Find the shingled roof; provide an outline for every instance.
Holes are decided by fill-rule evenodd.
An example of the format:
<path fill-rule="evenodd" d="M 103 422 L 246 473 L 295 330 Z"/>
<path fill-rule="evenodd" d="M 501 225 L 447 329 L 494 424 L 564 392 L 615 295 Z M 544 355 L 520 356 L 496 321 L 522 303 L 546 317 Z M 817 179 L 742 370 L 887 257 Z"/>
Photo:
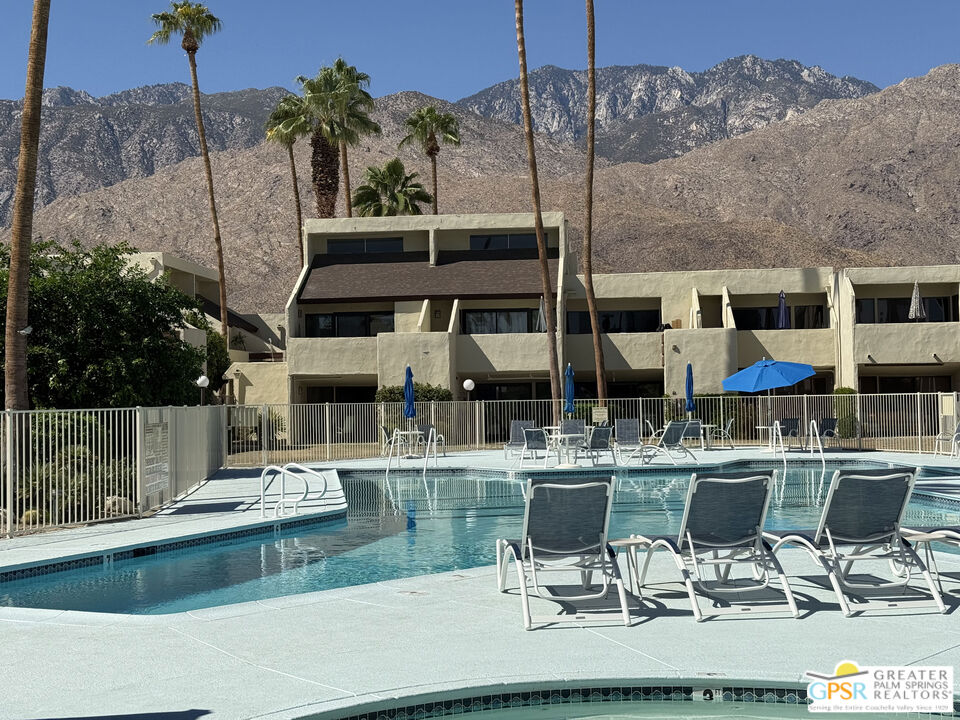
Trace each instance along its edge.
<path fill-rule="evenodd" d="M 383 253 L 362 255 L 317 255 L 299 295 L 299 303 L 311 303 L 384 300 L 417 300 L 425 298 L 500 298 L 539 297 L 543 293 L 536 250 L 508 250 L 504 251 L 440 251 L 435 267 L 430 265 L 428 252 Z M 557 251 L 551 247 L 553 257 L 548 260 L 551 274 L 551 287 L 556 289 L 558 266 Z"/>

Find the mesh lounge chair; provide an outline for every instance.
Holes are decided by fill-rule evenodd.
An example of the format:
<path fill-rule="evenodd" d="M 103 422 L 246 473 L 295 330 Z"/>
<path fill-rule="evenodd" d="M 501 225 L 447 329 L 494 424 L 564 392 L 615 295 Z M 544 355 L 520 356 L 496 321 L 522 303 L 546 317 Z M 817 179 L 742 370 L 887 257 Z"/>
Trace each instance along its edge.
<path fill-rule="evenodd" d="M 817 431 L 822 443 L 826 440 L 832 439 L 836 440 L 838 436 L 836 431 L 837 425 L 837 417 L 831 417 L 829 418 L 822 418 L 817 423 Z"/>
<path fill-rule="evenodd" d="M 534 624 L 610 620 L 610 612 L 579 612 L 535 618 L 531 614 L 529 602 L 530 589 L 541 598 L 563 602 L 605 599 L 612 585 L 616 585 L 623 624 L 630 625 L 630 618 L 625 589 L 613 551 L 606 542 L 613 495 L 613 477 L 586 478 L 568 477 L 527 480 L 526 499 L 522 534 L 519 540 L 496 540 L 498 590 L 505 593 L 510 559 L 514 561 L 518 577 L 524 628 L 530 630 Z M 583 594 L 556 596 L 541 586 L 543 575 L 549 573 L 577 573 Z M 597 591 L 591 592 L 591 577 L 594 572 L 600 573 L 600 585 Z"/>
<path fill-rule="evenodd" d="M 951 456 L 957 454 L 958 444 L 960 441 L 960 427 L 958 427 L 954 416 L 946 415 L 941 415 L 939 422 L 939 432 L 934 441 L 934 455 L 940 454 L 941 445 L 946 445 L 949 449 Z"/>
<path fill-rule="evenodd" d="M 684 459 L 689 456 L 694 463 L 698 462 L 696 456 L 684 446 L 682 442 L 686 432 L 687 422 L 670 421 L 664 430 L 663 434 L 659 436 L 657 444 L 647 444 L 632 452 L 622 463 L 626 464 L 636 457 L 640 458 L 642 464 L 647 464 L 660 455 L 666 456 L 675 466 L 677 462 L 674 453 Z"/>
<path fill-rule="evenodd" d="M 537 452 L 542 450 L 544 453 L 544 458 L 543 467 L 547 467 L 547 463 L 549 456 L 549 449 L 547 436 L 545 431 L 541 428 L 523 428 L 524 443 L 520 453 L 519 462 L 521 469 L 528 453 L 533 460 L 537 460 Z"/>
<path fill-rule="evenodd" d="M 848 617 L 855 611 L 936 605 L 942 614 L 946 608 L 928 570 L 911 545 L 903 537 L 900 526 L 915 480 L 915 472 L 910 470 L 858 470 L 852 471 L 836 471 L 831 482 L 818 528 L 812 533 L 794 531 L 764 534 L 768 540 L 775 540 L 774 551 L 785 544 L 797 545 L 805 550 L 822 566 L 832 586 L 843 614 Z M 871 601 L 859 596 L 852 610 L 844 591 L 856 591 L 899 588 L 906 591 L 913 570 L 919 571 L 926 582 L 932 598 L 929 602 L 908 599 L 904 603 L 889 599 Z M 849 573 L 855 561 L 883 561 L 900 570 L 896 580 L 871 582 L 854 580 Z"/>
<path fill-rule="evenodd" d="M 432 430 L 436 435 L 436 445 L 440 447 L 444 456 L 446 456 L 445 437 L 437 431 L 433 424 L 421 424 L 417 426 L 420 436 L 418 443 L 425 445 L 430 441 L 430 434 Z"/>
<path fill-rule="evenodd" d="M 684 432 L 684 439 L 691 439 L 700 442 L 701 450 L 705 450 L 702 426 L 702 421 L 698 419 L 687 421 L 687 426 Z"/>
<path fill-rule="evenodd" d="M 596 465 L 601 453 L 608 452 L 610 453 L 612 463 L 616 466 L 617 460 L 611 440 L 612 429 L 608 426 L 594 428 L 584 443 L 580 445 L 579 449 L 590 458 L 594 466 Z"/>
<path fill-rule="evenodd" d="M 561 426 L 560 430 L 561 434 L 576 434 L 585 435 L 585 421 L 581 419 L 566 419 L 561 421 Z"/>
<path fill-rule="evenodd" d="M 504 455 L 507 460 L 511 452 L 516 453 L 522 450 L 524 443 L 524 429 L 535 428 L 535 422 L 531 420 L 512 420 L 510 426 L 510 433 L 509 440 L 504 446 Z"/>
<path fill-rule="evenodd" d="M 781 434 L 785 442 L 790 438 L 797 438 L 799 444 L 800 432 L 800 419 L 796 417 L 784 418 L 779 421 Z"/>
<path fill-rule="evenodd" d="M 638 549 L 646 549 L 646 557 L 638 579 L 638 592 L 642 590 L 652 556 L 659 548 L 669 552 L 682 576 L 696 621 L 702 621 L 704 617 L 749 612 L 789 612 L 796 618 L 799 614 L 789 583 L 769 544 L 763 539 L 763 525 L 776 478 L 776 471 L 765 472 L 752 471 L 736 473 L 712 473 L 691 478 L 678 538 L 631 536 L 637 543 L 629 546 L 631 575 L 636 576 Z M 786 602 L 740 605 L 721 604 L 718 599 L 724 595 L 737 596 L 741 593 L 768 590 L 772 574 L 776 574 Z M 751 567 L 751 577 L 732 578 L 732 569 L 739 562 Z M 699 594 L 705 594 L 713 600 L 713 607 L 707 610 L 700 609 Z M 712 581 L 703 575 L 712 565 L 715 577 Z"/>
<path fill-rule="evenodd" d="M 619 462 L 623 463 L 623 457 L 624 453 L 631 453 L 637 450 L 644 444 L 640 437 L 640 423 L 638 419 L 615 419 L 615 442 L 614 449 L 617 455 Z"/>
<path fill-rule="evenodd" d="M 714 428 L 711 437 L 711 446 L 718 441 L 726 441 L 729 445 L 730 449 L 734 449 L 734 444 L 732 438 L 732 430 L 734 422 L 734 418 L 727 418 L 726 424 L 721 428 L 721 427 Z"/>

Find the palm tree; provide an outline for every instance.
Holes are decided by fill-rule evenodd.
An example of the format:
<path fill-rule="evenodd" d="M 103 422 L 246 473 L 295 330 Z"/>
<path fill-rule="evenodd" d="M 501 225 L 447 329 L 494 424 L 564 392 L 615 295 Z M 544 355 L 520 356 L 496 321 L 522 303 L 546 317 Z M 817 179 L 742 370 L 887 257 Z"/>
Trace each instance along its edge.
<path fill-rule="evenodd" d="M 296 212 L 296 222 L 301 263 L 305 264 L 302 227 L 302 212 L 293 146 L 298 138 L 311 134 L 312 123 L 303 98 L 290 94 L 281 99 L 267 120 L 266 129 L 267 140 L 283 146 L 288 152 Z"/>
<path fill-rule="evenodd" d="M 181 47 L 187 53 L 192 83 L 195 117 L 206 178 L 210 211 L 213 224 L 219 279 L 219 290 L 221 333 L 225 338 L 229 339 L 226 286 L 221 236 L 214 192 L 212 172 L 201 109 L 201 105 L 196 66 L 196 54 L 204 38 L 221 30 L 221 22 L 205 5 L 184 0 L 171 2 L 171 11 L 151 15 L 158 28 L 148 40 L 148 44 L 166 45 L 174 36 L 182 35 Z"/>
<path fill-rule="evenodd" d="M 595 24 L 593 0 L 586 0 L 588 68 L 587 149 L 585 181 L 585 215 L 583 241 L 581 259 L 587 304 L 591 324 L 594 348 L 597 395 L 600 406 L 605 406 L 607 394 L 604 357 L 592 273 L 592 227 L 596 96 L 595 73 Z"/>
<path fill-rule="evenodd" d="M 415 142 L 421 146 L 425 154 L 430 158 L 432 170 L 433 192 L 433 214 L 438 215 L 438 209 L 437 156 L 440 150 L 440 141 L 449 145 L 459 146 L 461 141 L 458 120 L 452 113 L 440 113 L 436 106 L 430 105 L 421 108 L 412 113 L 405 122 L 409 134 L 401 140 L 399 147 Z"/>
<path fill-rule="evenodd" d="M 314 78 L 299 77 L 306 105 L 313 119 L 314 127 L 312 138 L 312 180 L 315 194 L 318 216 L 324 218 L 334 217 L 339 184 L 339 173 L 343 169 L 345 182 L 345 205 L 348 216 L 352 216 L 346 150 L 348 146 L 356 145 L 362 136 L 380 132 L 380 127 L 368 114 L 374 107 L 373 99 L 364 88 L 369 82 L 369 76 L 346 64 L 341 58 L 331 67 L 323 67 Z"/>
<path fill-rule="evenodd" d="M 414 182 L 418 173 L 407 174 L 402 161 L 397 157 L 386 163 L 382 168 L 371 166 L 366 171 L 363 184 L 357 187 L 352 200 L 359 216 L 367 217 L 372 216 L 422 215 L 419 203 L 429 203 L 432 198 L 419 182 Z"/>
<path fill-rule="evenodd" d="M 520 73 L 521 96 L 530 178 L 535 227 L 546 319 L 548 356 L 553 404 L 554 423 L 559 422 L 560 412 L 560 379 L 556 335 L 556 306 L 551 284 L 543 226 L 540 193 L 531 114 L 523 23 L 523 0 L 515 0 L 515 12 L 517 43 Z"/>
<path fill-rule="evenodd" d="M 11 410 L 25 410 L 29 408 L 26 349 L 29 297 L 30 253 L 41 119 L 43 85 L 50 5 L 50 0 L 34 0 L 24 100 L 21 121 L 21 132 L 17 179 L 13 210 L 5 333 L 5 408 Z"/>

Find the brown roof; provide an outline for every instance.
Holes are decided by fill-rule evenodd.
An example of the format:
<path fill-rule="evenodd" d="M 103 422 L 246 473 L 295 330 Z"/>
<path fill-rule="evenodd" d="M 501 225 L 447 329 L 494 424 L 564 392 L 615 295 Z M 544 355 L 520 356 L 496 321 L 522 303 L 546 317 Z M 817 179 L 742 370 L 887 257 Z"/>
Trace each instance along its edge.
<path fill-rule="evenodd" d="M 425 298 L 500 298 L 539 297 L 543 293 L 536 250 L 509 250 L 505 251 L 448 251 L 439 253 L 436 266 L 430 266 L 427 252 L 417 252 L 359 255 L 317 255 L 299 296 L 300 303 L 383 300 L 417 300 Z M 558 260 L 553 257 L 548 260 L 551 274 L 551 287 L 556 288 Z"/>

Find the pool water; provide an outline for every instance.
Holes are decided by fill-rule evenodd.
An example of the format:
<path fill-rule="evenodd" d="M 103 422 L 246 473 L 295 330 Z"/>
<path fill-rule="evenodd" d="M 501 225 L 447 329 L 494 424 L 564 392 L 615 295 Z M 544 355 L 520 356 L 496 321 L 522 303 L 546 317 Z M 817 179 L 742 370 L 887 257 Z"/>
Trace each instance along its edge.
<path fill-rule="evenodd" d="M 392 479 L 388 489 L 381 480 L 344 474 L 342 480 L 349 506 L 348 519 L 239 542 L 214 544 L 113 563 L 112 567 L 79 569 L 0 584 L 0 606 L 10 606 L 137 614 L 163 614 L 493 564 L 496 539 L 519 536 L 524 508 L 520 482 L 463 475 L 423 480 L 418 475 Z M 624 475 L 618 479 L 610 531 L 611 539 L 641 532 L 646 535 L 676 534 L 682 517 L 689 471 Z M 776 489 L 768 514 L 768 529 L 811 528 L 817 525 L 832 473 L 815 469 L 791 469 Z M 907 526 L 960 525 L 960 510 L 943 509 L 915 495 L 904 522 Z"/>

